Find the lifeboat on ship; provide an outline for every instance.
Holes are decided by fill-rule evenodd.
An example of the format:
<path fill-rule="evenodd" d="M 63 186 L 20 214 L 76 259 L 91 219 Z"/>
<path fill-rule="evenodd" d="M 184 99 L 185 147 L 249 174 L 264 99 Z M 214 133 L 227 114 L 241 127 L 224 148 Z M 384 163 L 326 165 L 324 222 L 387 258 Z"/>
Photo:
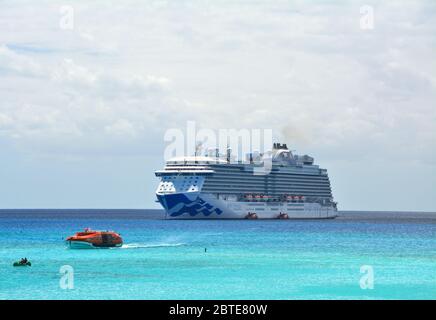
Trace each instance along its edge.
<path fill-rule="evenodd" d="M 289 218 L 288 214 L 284 213 L 280 213 L 277 217 L 277 219 L 289 219 Z"/>
<path fill-rule="evenodd" d="M 87 228 L 83 232 L 79 232 L 74 235 L 67 238 L 66 242 L 69 247 L 73 249 L 103 248 L 120 247 L 123 243 L 121 236 L 117 233 L 113 231 L 100 231 L 92 230 Z"/>
<path fill-rule="evenodd" d="M 249 212 L 245 217 L 245 219 L 258 219 L 258 218 L 257 214 L 253 212 Z"/>

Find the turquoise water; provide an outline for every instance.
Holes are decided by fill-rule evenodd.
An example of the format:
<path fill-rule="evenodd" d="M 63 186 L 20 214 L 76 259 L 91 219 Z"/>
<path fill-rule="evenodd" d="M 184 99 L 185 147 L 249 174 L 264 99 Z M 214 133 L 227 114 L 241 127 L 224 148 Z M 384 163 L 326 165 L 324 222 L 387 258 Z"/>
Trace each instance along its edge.
<path fill-rule="evenodd" d="M 91 213 L 74 218 L 54 213 L 49 216 L 36 214 L 15 219 L 12 214 L 0 216 L 0 299 L 421 299 L 436 299 L 436 223 L 398 223 L 332 220 L 322 221 L 173 221 L 143 219 L 144 213 L 129 215 L 127 219 L 122 219 L 122 214 L 113 214 L 104 219 Z M 122 234 L 125 244 L 122 249 L 72 250 L 65 247 L 63 238 L 85 227 L 100 229 L 114 229 Z M 74 268 L 74 289 L 61 289 L 59 269 L 65 264 Z M 364 265 L 372 266 L 374 273 L 374 288 L 363 290 L 359 284 L 362 275 L 359 268 Z M 13 261 L 25 256 L 33 262 L 32 268 L 12 268 Z"/>

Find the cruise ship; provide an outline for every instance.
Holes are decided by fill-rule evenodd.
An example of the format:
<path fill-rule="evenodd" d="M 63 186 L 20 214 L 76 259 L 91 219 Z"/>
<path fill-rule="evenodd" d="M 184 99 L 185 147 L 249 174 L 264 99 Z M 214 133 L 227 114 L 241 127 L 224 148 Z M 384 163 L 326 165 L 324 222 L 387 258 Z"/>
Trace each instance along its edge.
<path fill-rule="evenodd" d="M 337 204 L 334 200 L 327 171 L 314 164 L 314 159 L 307 155 L 300 156 L 292 153 L 285 144 L 275 143 L 271 152 L 263 154 L 256 152 L 247 154 L 245 161 L 233 161 L 230 148 L 225 156 L 219 154 L 218 150 L 202 156 L 189 156 L 172 158 L 167 161 L 164 169 L 154 173 L 161 180 L 156 191 L 157 200 L 164 207 L 166 219 L 316 219 L 335 218 L 337 214 Z"/>

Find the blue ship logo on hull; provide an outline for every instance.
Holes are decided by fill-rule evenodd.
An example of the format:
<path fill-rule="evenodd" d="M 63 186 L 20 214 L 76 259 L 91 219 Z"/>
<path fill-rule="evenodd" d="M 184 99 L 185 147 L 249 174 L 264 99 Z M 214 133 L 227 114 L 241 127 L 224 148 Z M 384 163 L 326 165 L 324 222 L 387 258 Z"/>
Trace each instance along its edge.
<path fill-rule="evenodd" d="M 203 214 L 205 216 L 210 216 L 211 214 L 215 214 L 219 215 L 224 211 L 211 205 L 201 198 L 196 194 L 193 195 L 193 199 L 184 194 L 172 194 L 170 195 L 158 195 L 158 200 L 163 206 L 171 217 L 176 217 L 180 216 L 184 214 L 188 214 L 193 217 L 199 214 Z"/>

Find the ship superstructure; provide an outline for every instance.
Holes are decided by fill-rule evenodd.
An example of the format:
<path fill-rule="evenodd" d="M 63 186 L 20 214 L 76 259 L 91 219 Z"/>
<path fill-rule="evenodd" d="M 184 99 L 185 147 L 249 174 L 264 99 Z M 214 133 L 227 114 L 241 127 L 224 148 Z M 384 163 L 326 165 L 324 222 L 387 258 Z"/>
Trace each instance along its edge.
<path fill-rule="evenodd" d="M 274 143 L 273 150 L 268 154 L 253 153 L 247 154 L 246 161 L 233 161 L 230 149 L 225 156 L 219 156 L 218 151 L 214 155 L 182 157 L 169 159 L 164 169 L 156 171 L 155 175 L 161 179 L 156 192 L 157 198 L 165 210 L 167 219 L 201 219 L 205 218 L 220 219 L 258 219 L 309 218 L 315 219 L 322 218 L 333 218 L 337 216 L 337 206 L 333 198 L 329 178 L 326 170 L 314 164 L 314 159 L 307 155 L 301 156 L 295 155 L 287 148 L 286 144 Z"/>

